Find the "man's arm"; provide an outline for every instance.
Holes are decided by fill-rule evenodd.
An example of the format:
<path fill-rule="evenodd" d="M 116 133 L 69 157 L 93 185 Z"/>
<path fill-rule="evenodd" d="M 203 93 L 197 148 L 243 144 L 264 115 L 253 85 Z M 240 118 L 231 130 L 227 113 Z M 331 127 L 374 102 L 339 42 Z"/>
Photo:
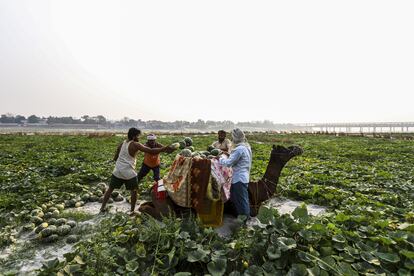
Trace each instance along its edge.
<path fill-rule="evenodd" d="M 118 159 L 121 148 L 123 143 L 120 143 L 119 146 L 118 146 L 114 156 L 113 161 L 116 161 Z"/>
<path fill-rule="evenodd" d="M 150 148 L 140 143 L 136 142 L 133 143 L 131 143 L 132 147 L 132 148 L 129 153 L 130 153 L 131 156 L 135 156 L 138 150 L 143 152 L 153 154 L 157 154 L 163 152 L 171 153 L 171 152 L 175 151 L 169 147 L 155 148 Z"/>
<path fill-rule="evenodd" d="M 164 147 L 164 145 L 160 143 L 157 142 L 156 147 L 156 148 L 160 148 Z"/>
<path fill-rule="evenodd" d="M 238 150 L 234 150 L 230 155 L 228 159 L 219 158 L 219 163 L 224 166 L 229 167 L 233 166 L 240 158 L 241 156 L 241 152 Z"/>
<path fill-rule="evenodd" d="M 226 145 L 228 152 L 231 152 L 232 150 L 232 142 L 228 139 L 227 138 Z"/>

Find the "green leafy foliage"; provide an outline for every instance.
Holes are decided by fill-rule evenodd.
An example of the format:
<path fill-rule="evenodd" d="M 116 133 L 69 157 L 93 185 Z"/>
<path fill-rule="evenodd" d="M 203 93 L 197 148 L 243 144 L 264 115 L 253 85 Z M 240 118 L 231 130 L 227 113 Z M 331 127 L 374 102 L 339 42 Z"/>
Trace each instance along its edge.
<path fill-rule="evenodd" d="M 38 273 L 42 275 L 63 274 L 101 275 L 107 273 L 122 275 L 145 274 L 167 274 L 186 275 L 195 274 L 228 275 L 328 275 L 389 274 L 412 275 L 414 268 L 414 200 L 412 191 L 414 187 L 414 144 L 410 141 L 377 139 L 362 137 L 341 137 L 318 135 L 250 134 L 248 138 L 254 153 L 251 175 L 252 180 L 260 178 L 266 170 L 272 144 L 292 145 L 299 144 L 305 149 L 301 157 L 290 160 L 280 176 L 277 194 L 290 198 L 328 207 L 328 213 L 320 217 L 314 217 L 309 214 L 305 205 L 299 206 L 291 215 L 280 215 L 275 209 L 261 208 L 257 217 L 265 226 L 243 227 L 230 238 L 221 238 L 212 229 L 200 227 L 194 219 L 173 218 L 158 222 L 149 217 L 131 218 L 124 214 L 109 215 L 101 224 L 93 236 L 76 244 L 74 254 L 67 254 L 64 261 L 55 260 L 46 263 Z M 70 206 L 90 198 L 89 191 L 97 182 L 108 181 L 114 164 L 111 160 L 117 145 L 122 141 L 121 137 L 90 138 L 82 136 L 32 136 L 2 135 L 0 141 L 0 247 L 13 242 L 15 230 L 24 225 L 30 230 L 33 226 L 30 221 L 31 211 L 51 202 L 60 203 L 67 201 Z M 202 151 L 216 139 L 215 135 L 198 135 L 191 137 L 195 151 Z M 151 174 L 140 183 L 140 196 L 144 198 L 152 183 Z M 163 166 L 160 173 L 165 175 L 175 156 L 161 154 Z M 162 144 L 169 144 L 183 138 L 169 135 L 158 138 Z M 49 222 L 56 210 L 43 210 L 44 216 Z M 88 215 L 64 215 L 77 220 L 88 219 Z M 141 163 L 143 156 L 139 154 L 137 164 Z M 42 224 L 43 217 L 35 222 Z M 77 195 L 79 200 L 71 202 Z"/>

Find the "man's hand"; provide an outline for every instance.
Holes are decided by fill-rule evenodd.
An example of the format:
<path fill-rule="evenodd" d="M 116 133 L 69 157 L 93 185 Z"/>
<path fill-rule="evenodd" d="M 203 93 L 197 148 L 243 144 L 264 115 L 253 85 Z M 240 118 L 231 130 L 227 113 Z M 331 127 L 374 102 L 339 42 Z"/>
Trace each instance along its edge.
<path fill-rule="evenodd" d="M 226 155 L 228 158 L 230 154 L 226 151 L 222 151 L 221 154 Z"/>

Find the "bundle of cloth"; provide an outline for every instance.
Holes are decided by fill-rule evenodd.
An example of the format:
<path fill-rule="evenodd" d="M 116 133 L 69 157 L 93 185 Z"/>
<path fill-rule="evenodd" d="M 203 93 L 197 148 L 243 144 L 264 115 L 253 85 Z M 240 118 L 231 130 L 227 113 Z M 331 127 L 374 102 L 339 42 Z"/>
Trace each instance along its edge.
<path fill-rule="evenodd" d="M 232 169 L 223 166 L 219 164 L 218 160 L 214 159 L 190 158 L 177 155 L 168 174 L 162 180 L 169 197 L 176 206 L 187 208 L 192 208 L 196 211 L 197 215 L 203 224 L 207 226 L 219 226 L 222 222 L 224 204 L 230 197 L 230 192 L 232 176 Z"/>
<path fill-rule="evenodd" d="M 191 191 L 190 174 L 192 163 L 192 158 L 186 158 L 182 156 L 177 155 L 175 159 L 167 176 L 162 179 L 164 186 L 169 196 L 174 202 L 176 204 L 182 207 L 191 207 Z"/>
<path fill-rule="evenodd" d="M 217 159 L 211 159 L 211 175 L 210 180 L 207 191 L 207 195 L 210 200 L 216 201 L 221 199 L 225 202 L 230 199 L 230 193 L 232 177 L 233 172 L 231 168 L 222 166 Z M 226 156 L 222 158 L 227 158 Z"/>

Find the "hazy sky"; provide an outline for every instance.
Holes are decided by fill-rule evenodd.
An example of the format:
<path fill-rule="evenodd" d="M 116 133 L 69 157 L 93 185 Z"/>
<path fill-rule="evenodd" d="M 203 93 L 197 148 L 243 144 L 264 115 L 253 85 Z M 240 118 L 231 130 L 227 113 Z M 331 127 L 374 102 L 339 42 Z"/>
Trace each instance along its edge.
<path fill-rule="evenodd" d="M 267 119 L 283 123 L 366 121 L 414 121 L 414 1 L 349 1 L 224 1 L 86 1 L 38 1 L 0 0 L 0 113 L 70 116 L 101 115 L 117 120 L 125 116 L 136 119 L 185 120 L 220 120 L 247 121 Z"/>

